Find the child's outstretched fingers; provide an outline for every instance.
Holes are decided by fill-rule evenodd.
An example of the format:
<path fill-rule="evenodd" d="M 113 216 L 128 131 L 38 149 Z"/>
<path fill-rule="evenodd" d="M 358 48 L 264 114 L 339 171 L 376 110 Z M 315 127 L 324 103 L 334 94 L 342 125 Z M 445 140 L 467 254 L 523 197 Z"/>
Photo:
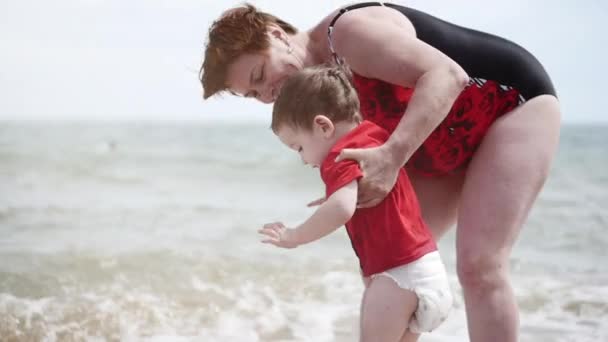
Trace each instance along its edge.
<path fill-rule="evenodd" d="M 265 224 L 262 229 L 258 230 L 258 232 L 266 237 L 266 238 L 261 241 L 263 243 L 267 243 L 272 244 L 278 247 L 287 248 L 294 248 L 298 245 L 296 241 L 294 241 L 293 236 L 292 229 L 288 229 L 283 223 L 279 222 Z"/>
<path fill-rule="evenodd" d="M 263 228 L 259 230 L 258 231 L 258 232 L 266 237 L 266 239 L 261 242 L 266 242 L 272 240 L 278 240 L 280 236 L 274 229 L 268 228 Z"/>
<path fill-rule="evenodd" d="M 264 224 L 263 228 L 285 228 L 285 225 L 281 222 L 278 221 L 276 222 Z"/>
<path fill-rule="evenodd" d="M 264 243 L 270 243 L 274 245 L 278 246 L 281 240 L 281 230 L 285 228 L 284 224 L 280 222 L 276 222 L 272 223 L 264 224 L 263 228 L 258 230 L 257 232 L 267 237 L 260 242 Z"/>

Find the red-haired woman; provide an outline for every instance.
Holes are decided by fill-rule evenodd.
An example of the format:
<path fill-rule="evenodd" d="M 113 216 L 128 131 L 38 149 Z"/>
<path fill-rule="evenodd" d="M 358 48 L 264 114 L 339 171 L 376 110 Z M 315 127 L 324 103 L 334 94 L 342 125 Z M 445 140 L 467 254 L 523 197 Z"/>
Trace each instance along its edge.
<path fill-rule="evenodd" d="M 300 32 L 284 21 L 248 5 L 228 10 L 211 26 L 200 76 L 206 98 L 223 91 L 254 98 L 267 103 L 275 100 L 285 79 L 295 70 L 333 62 L 350 69 L 359 96 L 364 117 L 390 130 L 393 134 L 383 146 L 370 149 L 344 150 L 340 156 L 357 160 L 365 175 L 360 182 L 359 206 L 368 207 L 378 204 L 393 186 L 399 169 L 405 165 L 418 196 L 424 217 L 437 240 L 456 222 L 457 271 L 464 295 L 471 341 L 517 341 L 518 309 L 509 280 L 509 255 L 530 209 L 546 179 L 557 147 L 560 124 L 560 107 L 552 83 L 541 64 L 527 51 L 514 43 L 496 36 L 454 25 L 414 9 L 389 3 L 369 2 L 345 7 L 330 14 L 309 30 Z"/>

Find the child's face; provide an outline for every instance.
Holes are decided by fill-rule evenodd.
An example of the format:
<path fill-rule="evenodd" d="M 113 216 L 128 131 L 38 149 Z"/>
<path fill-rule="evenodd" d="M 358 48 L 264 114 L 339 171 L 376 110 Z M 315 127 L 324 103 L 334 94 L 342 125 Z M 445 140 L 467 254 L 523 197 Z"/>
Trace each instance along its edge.
<path fill-rule="evenodd" d="M 288 125 L 283 125 L 277 130 L 277 135 L 284 144 L 298 153 L 304 163 L 313 167 L 319 167 L 325 159 L 334 143 L 333 139 L 334 127 L 330 120 L 324 117 L 318 121 L 319 116 L 317 116 L 311 130 L 297 128 L 293 128 Z"/>

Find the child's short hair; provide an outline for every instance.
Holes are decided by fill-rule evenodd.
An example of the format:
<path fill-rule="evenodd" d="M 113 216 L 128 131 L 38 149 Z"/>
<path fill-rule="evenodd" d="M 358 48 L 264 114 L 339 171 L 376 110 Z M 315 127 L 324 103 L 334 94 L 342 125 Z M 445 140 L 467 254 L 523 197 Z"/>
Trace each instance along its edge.
<path fill-rule="evenodd" d="M 325 115 L 334 122 L 343 121 L 361 121 L 361 116 L 359 112 L 359 101 L 355 90 L 351 84 L 348 76 L 339 67 L 331 67 L 324 66 L 304 69 L 297 72 L 286 80 L 277 99 L 274 104 L 271 127 L 275 134 L 282 125 L 286 124 L 293 128 L 312 130 L 313 120 L 316 115 Z"/>

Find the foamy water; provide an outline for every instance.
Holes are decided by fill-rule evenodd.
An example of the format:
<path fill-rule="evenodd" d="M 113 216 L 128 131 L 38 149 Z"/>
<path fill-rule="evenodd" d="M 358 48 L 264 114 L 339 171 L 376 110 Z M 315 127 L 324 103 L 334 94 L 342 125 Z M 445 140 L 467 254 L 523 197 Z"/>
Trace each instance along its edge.
<path fill-rule="evenodd" d="M 313 212 L 304 205 L 324 193 L 316 172 L 301 165 L 297 157 L 281 145 L 266 127 L 223 125 L 15 123 L 0 123 L 0 341 L 105 341 L 356 341 L 360 298 L 363 289 L 350 243 L 342 230 L 317 243 L 285 251 L 261 244 L 255 230 L 263 223 L 279 220 L 294 224 Z M 608 341 L 608 137 L 603 133 L 606 127 L 565 127 L 555 168 L 516 246 L 512 259 L 513 283 L 521 310 L 521 341 Z M 450 273 L 456 304 L 451 316 L 435 333 L 423 335 L 421 341 L 467 341 L 463 300 L 454 270 L 454 231 L 439 243 Z"/>

